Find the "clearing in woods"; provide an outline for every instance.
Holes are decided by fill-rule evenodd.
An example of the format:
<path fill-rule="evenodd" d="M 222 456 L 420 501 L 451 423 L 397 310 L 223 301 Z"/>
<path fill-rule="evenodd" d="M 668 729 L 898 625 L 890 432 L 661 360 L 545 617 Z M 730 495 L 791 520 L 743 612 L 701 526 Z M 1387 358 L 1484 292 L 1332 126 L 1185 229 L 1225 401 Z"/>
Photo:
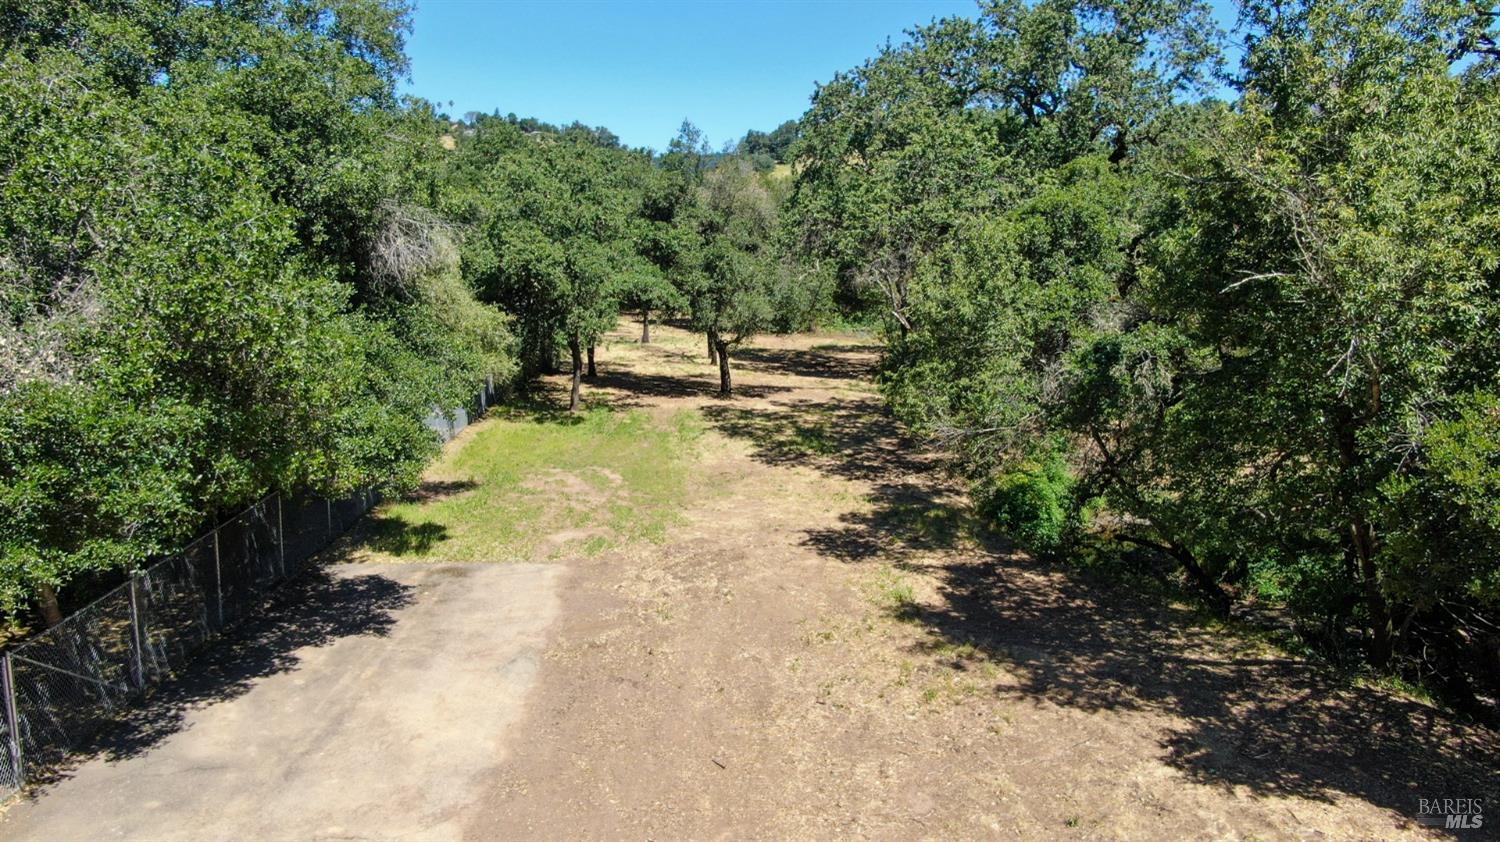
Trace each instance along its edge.
<path fill-rule="evenodd" d="M 721 402 L 700 338 L 661 326 L 647 347 L 625 323 L 600 350 L 601 375 L 585 387 L 592 408 L 578 417 L 540 410 L 484 420 L 452 444 L 415 500 L 385 505 L 340 551 L 341 560 L 285 597 L 287 616 L 251 631 L 197 684 L 167 689 L 98 755 L 11 812 L 1 830 L 13 838 L 314 838 L 1177 838 L 1386 838 L 1433 833 L 1413 823 L 1418 796 L 1497 798 L 1496 735 L 1458 724 L 1421 702 L 1351 683 L 1250 639 L 1204 630 L 1188 608 L 1028 559 L 977 527 L 962 495 L 884 412 L 870 380 L 876 346 L 849 336 L 763 338 L 734 356 L 737 398 Z"/>

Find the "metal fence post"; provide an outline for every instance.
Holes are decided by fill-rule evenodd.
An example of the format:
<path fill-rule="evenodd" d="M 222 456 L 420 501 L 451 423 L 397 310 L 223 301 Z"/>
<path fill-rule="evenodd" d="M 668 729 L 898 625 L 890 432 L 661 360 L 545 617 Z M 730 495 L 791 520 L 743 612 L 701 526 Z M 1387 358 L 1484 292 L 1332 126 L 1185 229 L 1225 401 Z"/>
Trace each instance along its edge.
<path fill-rule="evenodd" d="M 0 660 L 0 695 L 3 695 L 3 705 L 0 705 L 0 714 L 3 714 L 7 735 L 6 745 L 14 775 L 14 784 L 18 789 L 25 780 L 21 742 L 21 728 L 16 703 L 11 654 L 6 652 Z"/>
<path fill-rule="evenodd" d="M 276 493 L 277 511 L 277 522 L 278 559 L 280 567 L 280 574 L 283 579 L 287 578 L 287 573 L 285 553 L 285 545 L 284 524 L 282 508 L 282 498 L 280 493 Z"/>
<path fill-rule="evenodd" d="M 146 685 L 143 656 L 147 639 L 143 614 L 140 608 L 140 587 L 141 573 L 132 571 L 128 581 L 129 609 L 131 625 L 132 665 L 132 677 L 136 690 L 143 691 Z"/>
<path fill-rule="evenodd" d="M 331 499 L 325 498 L 325 504 L 327 528 L 327 535 L 330 539 L 334 534 L 333 525 L 331 503 Z"/>
<path fill-rule="evenodd" d="M 215 590 L 218 620 L 218 629 L 221 633 L 225 626 L 222 587 L 222 575 L 220 557 L 219 527 L 215 527 L 213 531 L 213 537 L 215 572 Z"/>

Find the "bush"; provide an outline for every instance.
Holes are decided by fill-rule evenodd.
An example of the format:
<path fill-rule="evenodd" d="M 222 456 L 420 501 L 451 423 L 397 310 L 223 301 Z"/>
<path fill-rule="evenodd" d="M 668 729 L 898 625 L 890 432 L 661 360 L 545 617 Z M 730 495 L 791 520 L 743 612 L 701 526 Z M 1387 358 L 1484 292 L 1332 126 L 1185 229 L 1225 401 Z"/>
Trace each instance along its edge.
<path fill-rule="evenodd" d="M 980 484 L 974 493 L 980 510 L 991 523 L 1034 554 L 1043 557 L 1056 557 L 1070 544 L 1081 523 L 1081 514 L 1075 498 L 1075 482 L 1062 453 L 1056 450 L 1024 461 L 1012 468 L 999 472 Z"/>

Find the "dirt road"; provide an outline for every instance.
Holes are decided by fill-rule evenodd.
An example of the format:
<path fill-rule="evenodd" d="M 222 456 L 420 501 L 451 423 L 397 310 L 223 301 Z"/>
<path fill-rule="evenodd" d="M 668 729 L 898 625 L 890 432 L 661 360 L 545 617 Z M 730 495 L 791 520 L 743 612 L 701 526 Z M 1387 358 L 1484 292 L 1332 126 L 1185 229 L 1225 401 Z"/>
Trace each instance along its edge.
<path fill-rule="evenodd" d="M 693 407 L 709 421 L 694 504 L 666 542 L 572 562 L 563 584 L 563 606 L 526 722 L 468 831 L 469 838 L 1126 838 L 1391 838 L 1428 833 L 1411 821 L 1419 794 L 1438 791 L 1500 796 L 1500 744 L 1493 734 L 1455 726 L 1421 703 L 1360 689 L 1252 641 L 1239 642 L 1191 623 L 1186 606 L 1154 605 L 1076 572 L 1039 565 L 973 528 L 964 499 L 887 415 L 869 380 L 877 354 L 870 344 L 838 338 L 765 338 L 736 358 L 738 399 L 721 403 L 695 338 L 659 330 L 666 342 L 642 349 L 621 332 L 600 385 L 616 403 L 662 414 Z"/>
<path fill-rule="evenodd" d="M 304 636 L 302 620 L 288 620 L 278 665 L 249 670 L 233 693 L 185 694 L 178 723 L 91 762 L 6 817 L 5 838 L 510 839 L 1396 838 L 1429 834 L 1413 822 L 1418 796 L 1500 798 L 1495 734 L 1457 725 L 1420 702 L 1361 688 L 1258 644 L 1195 626 L 1186 607 L 1157 603 L 1069 569 L 1040 566 L 974 527 L 964 500 L 884 412 L 868 378 L 876 355 L 870 343 L 839 337 L 763 339 L 734 359 L 739 398 L 721 402 L 697 338 L 665 328 L 645 347 L 623 328 L 600 353 L 601 376 L 585 388 L 593 399 L 665 419 L 690 409 L 704 418 L 688 501 L 664 538 L 518 565 L 337 567 L 324 587 L 375 579 L 363 622 L 319 617 L 314 584 L 311 622 L 355 622 L 360 631 Z"/>

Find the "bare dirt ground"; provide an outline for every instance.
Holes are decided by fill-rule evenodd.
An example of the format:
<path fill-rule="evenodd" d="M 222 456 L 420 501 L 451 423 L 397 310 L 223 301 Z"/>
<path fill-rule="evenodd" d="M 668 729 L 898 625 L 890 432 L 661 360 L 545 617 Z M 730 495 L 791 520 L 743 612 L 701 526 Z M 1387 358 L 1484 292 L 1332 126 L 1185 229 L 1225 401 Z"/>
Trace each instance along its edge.
<path fill-rule="evenodd" d="M 868 379 L 877 349 L 850 337 L 763 338 L 735 357 L 737 399 L 714 399 L 716 380 L 695 337 L 659 328 L 649 347 L 627 325 L 600 354 L 602 376 L 586 390 L 595 398 L 660 414 L 696 408 L 708 421 L 691 504 L 663 544 L 637 545 L 569 562 L 557 624 L 525 719 L 466 831 L 467 839 L 950 838 L 1286 838 L 1373 839 L 1428 835 L 1412 821 L 1421 795 L 1452 793 L 1500 800 L 1500 739 L 1454 722 L 1422 703 L 1351 686 L 1309 664 L 1193 626 L 1182 608 L 1154 606 L 1079 574 L 1036 564 L 994 539 L 972 539 L 964 500 L 886 414 Z"/>
<path fill-rule="evenodd" d="M 1413 822 L 1418 797 L 1500 798 L 1500 739 L 1407 698 L 1362 688 L 1261 645 L 1194 626 L 1185 608 L 1159 604 L 1069 569 L 1039 565 L 975 528 L 964 499 L 884 411 L 869 379 L 876 347 L 848 336 L 763 338 L 734 358 L 737 398 L 721 401 L 698 338 L 663 327 L 646 347 L 627 324 L 599 351 L 600 376 L 584 387 L 588 398 L 675 424 L 687 410 L 703 417 L 684 506 L 661 535 L 593 544 L 587 536 L 546 536 L 523 564 L 345 563 L 296 587 L 282 614 L 217 654 L 194 682 L 167 688 L 96 756 L 12 810 L 0 828 L 4 839 L 830 839 L 834 838 L 1375 839 L 1431 836 Z M 617 506 L 609 478 L 577 484 L 543 471 L 519 486 L 538 496 L 565 494 Z"/>

